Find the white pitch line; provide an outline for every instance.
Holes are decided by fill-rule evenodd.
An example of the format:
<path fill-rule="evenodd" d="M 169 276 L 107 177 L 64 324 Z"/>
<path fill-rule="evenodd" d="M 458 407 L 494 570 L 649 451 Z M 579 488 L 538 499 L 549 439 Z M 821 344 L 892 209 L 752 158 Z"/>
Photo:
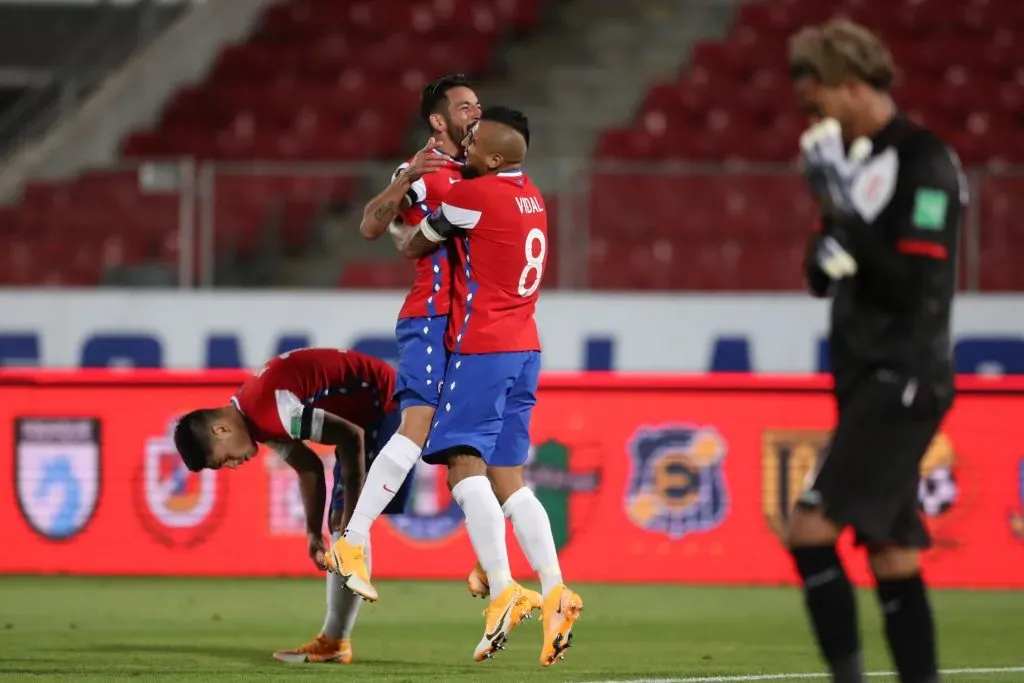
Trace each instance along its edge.
<path fill-rule="evenodd" d="M 830 674 L 820 673 L 788 673 L 784 674 L 765 674 L 676 678 L 648 678 L 626 679 L 611 679 L 599 681 L 590 681 L 585 683 L 744 683 L 764 681 L 825 679 Z M 1016 667 L 970 668 L 948 669 L 939 672 L 944 675 L 973 674 L 995 674 L 1024 673 L 1024 666 Z M 887 672 L 877 671 L 865 673 L 867 677 L 895 676 L 895 672 Z"/>

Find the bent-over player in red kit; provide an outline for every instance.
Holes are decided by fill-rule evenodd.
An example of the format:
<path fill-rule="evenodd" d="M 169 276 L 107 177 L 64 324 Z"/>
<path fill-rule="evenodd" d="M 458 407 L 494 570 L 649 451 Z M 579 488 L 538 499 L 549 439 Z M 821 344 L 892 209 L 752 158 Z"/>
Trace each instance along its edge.
<path fill-rule="evenodd" d="M 174 433 L 175 445 L 189 471 L 237 467 L 256 455 L 259 442 L 268 446 L 297 471 L 305 515 L 309 554 L 318 568 L 324 569 L 323 515 L 326 503 L 326 485 L 322 461 L 303 441 L 336 446 L 336 455 L 329 524 L 333 538 L 338 538 L 354 507 L 363 483 L 365 468 L 398 427 L 399 413 L 392 399 L 396 375 L 387 363 L 357 352 L 325 348 L 313 348 L 290 351 L 269 361 L 241 385 L 227 406 L 193 411 L 180 418 Z M 352 658 L 351 636 L 361 600 L 345 589 L 340 576 L 327 575 L 327 616 L 320 634 L 296 650 L 275 652 L 274 657 L 285 662 L 350 662 Z M 404 483 L 385 513 L 400 514 L 404 509 L 410 487 Z M 369 566 L 369 544 L 365 545 L 365 561 Z"/>
<path fill-rule="evenodd" d="M 510 519 L 527 559 L 540 576 L 543 594 L 544 633 L 540 661 L 545 667 L 557 661 L 571 642 L 571 630 L 582 609 L 582 599 L 564 585 L 549 520 L 543 507 L 525 483 L 523 469 L 530 447 L 529 426 L 540 369 L 540 344 L 534 314 L 547 253 L 547 220 L 543 197 L 521 170 L 529 142 L 528 123 L 522 113 L 499 106 L 486 109 L 469 134 L 464 180 L 451 189 L 439 209 L 422 221 L 404 249 L 410 254 L 426 253 L 437 244 L 450 240 L 457 250 L 451 314 L 445 340 L 449 356 L 438 409 L 423 453 L 425 462 L 448 465 L 448 483 L 465 516 L 470 539 L 489 582 L 491 603 L 486 611 L 486 630 L 474 653 L 479 662 L 501 650 L 509 633 L 532 609 L 528 592 L 512 579 L 506 546 L 504 515 Z M 363 576 L 359 546 L 347 535 L 334 543 L 326 558 L 329 568 L 342 574 Z"/>

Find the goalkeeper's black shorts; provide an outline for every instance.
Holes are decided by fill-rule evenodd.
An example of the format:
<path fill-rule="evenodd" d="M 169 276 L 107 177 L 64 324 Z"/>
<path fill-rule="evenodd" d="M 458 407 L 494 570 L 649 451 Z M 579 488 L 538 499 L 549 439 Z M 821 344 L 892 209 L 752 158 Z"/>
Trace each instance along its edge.
<path fill-rule="evenodd" d="M 812 483 L 797 505 L 821 508 L 826 517 L 842 527 L 854 527 L 858 545 L 896 544 L 903 547 L 926 548 L 930 546 L 930 537 L 918 510 L 918 491 L 921 463 L 948 410 L 948 406 L 939 406 L 916 381 L 888 371 L 881 371 L 864 379 L 841 401 L 837 425 L 830 444 L 823 454 Z"/>

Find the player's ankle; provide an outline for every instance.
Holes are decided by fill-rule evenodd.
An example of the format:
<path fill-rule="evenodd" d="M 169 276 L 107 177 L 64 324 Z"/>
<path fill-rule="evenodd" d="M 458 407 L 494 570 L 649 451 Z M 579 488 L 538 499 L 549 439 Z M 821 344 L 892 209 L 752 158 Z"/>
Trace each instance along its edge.
<path fill-rule="evenodd" d="M 490 600 L 493 601 L 509 586 L 513 584 L 513 579 L 510 572 L 502 570 L 487 572 L 488 582 L 490 589 Z"/>
<path fill-rule="evenodd" d="M 345 540 L 351 545 L 356 546 L 365 547 L 368 539 L 368 532 L 364 532 L 359 530 L 355 530 L 350 527 L 345 530 L 344 536 Z"/>
<path fill-rule="evenodd" d="M 559 566 L 547 568 L 541 568 L 538 572 L 542 588 L 541 592 L 544 598 L 548 597 L 552 591 L 563 585 L 563 579 Z"/>

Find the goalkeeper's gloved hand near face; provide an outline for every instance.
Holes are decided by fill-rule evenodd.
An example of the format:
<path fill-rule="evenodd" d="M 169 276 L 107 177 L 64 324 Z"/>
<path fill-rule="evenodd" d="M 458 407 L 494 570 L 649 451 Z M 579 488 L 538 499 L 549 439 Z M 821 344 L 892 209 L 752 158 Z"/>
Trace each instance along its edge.
<path fill-rule="evenodd" d="M 803 173 L 826 215 L 841 216 L 852 212 L 851 189 L 855 178 L 872 149 L 871 142 L 865 138 L 858 138 L 851 146 L 848 154 L 843 142 L 840 125 L 835 119 L 826 118 L 803 133 L 800 140 L 801 153 L 800 164 Z"/>
<path fill-rule="evenodd" d="M 871 142 L 865 138 L 859 138 L 851 145 L 849 155 L 843 143 L 840 124 L 833 119 L 827 118 L 811 127 L 800 138 L 801 153 L 800 166 L 812 192 L 821 204 L 828 228 L 814 238 L 808 256 L 820 270 L 831 280 L 837 280 L 854 275 L 857 271 L 856 261 L 848 248 L 848 241 L 842 226 L 842 218 L 853 213 L 851 190 L 854 181 L 864 161 L 871 154 Z"/>

